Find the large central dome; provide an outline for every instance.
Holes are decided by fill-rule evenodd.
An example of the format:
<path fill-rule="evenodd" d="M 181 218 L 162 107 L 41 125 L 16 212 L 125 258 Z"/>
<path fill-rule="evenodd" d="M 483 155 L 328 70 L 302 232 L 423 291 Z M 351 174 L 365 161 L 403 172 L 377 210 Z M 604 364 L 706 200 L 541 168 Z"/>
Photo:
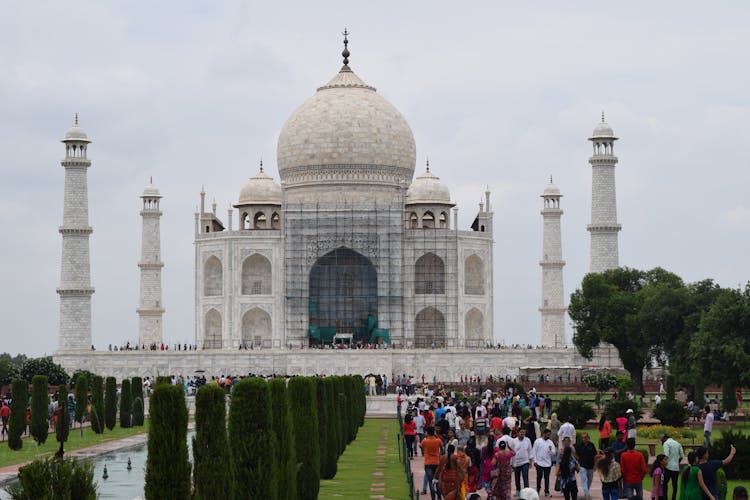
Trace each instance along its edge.
<path fill-rule="evenodd" d="M 345 64 L 338 74 L 293 112 L 281 130 L 277 148 L 277 158 L 279 174 L 287 189 L 304 186 L 363 185 L 397 186 L 410 184 L 415 168 L 415 143 L 410 127 L 398 110 L 362 80 Z"/>

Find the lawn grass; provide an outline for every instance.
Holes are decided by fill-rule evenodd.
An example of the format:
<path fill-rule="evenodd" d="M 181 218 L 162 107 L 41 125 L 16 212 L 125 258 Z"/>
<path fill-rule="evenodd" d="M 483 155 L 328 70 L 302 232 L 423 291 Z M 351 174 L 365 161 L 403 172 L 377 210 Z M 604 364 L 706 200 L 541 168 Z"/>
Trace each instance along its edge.
<path fill-rule="evenodd" d="M 409 494 L 404 467 L 399 461 L 399 453 L 397 445 L 398 423 L 394 417 L 390 419 L 366 419 L 364 426 L 360 428 L 356 439 L 348 445 L 343 455 L 339 458 L 337 475 L 332 479 L 322 481 L 318 499 L 367 498 L 374 494 L 390 499 L 407 499 Z M 377 449 L 385 445 L 385 462 L 380 470 L 376 463 L 378 455 Z M 384 491 L 380 492 L 371 491 L 372 483 L 384 483 Z M 382 471 L 383 477 L 373 477 L 375 471 Z"/>
<path fill-rule="evenodd" d="M 744 480 L 728 480 L 727 493 L 727 499 L 731 498 L 733 489 L 737 486 L 743 486 L 750 491 L 750 481 Z M 652 484 L 651 477 L 647 475 L 643 481 L 643 488 L 650 492 Z M 678 480 L 678 496 L 681 489 L 681 482 L 682 481 Z M 672 495 L 670 490 L 669 495 L 670 499 Z M 669 483 L 670 489 L 671 487 L 671 483 Z"/>
<path fill-rule="evenodd" d="M 23 438 L 23 449 L 15 451 L 9 448 L 6 440 L 0 443 L 0 468 L 51 456 L 58 450 L 59 444 L 55 438 L 55 434 L 51 433 L 44 444 L 40 446 L 31 438 Z M 83 427 L 83 438 L 78 428 L 71 429 L 68 440 L 65 444 L 65 451 L 68 452 L 139 434 L 148 433 L 148 419 L 142 427 L 122 428 L 118 425 L 110 432 L 107 428 L 103 434 L 95 434 L 90 427 Z"/>

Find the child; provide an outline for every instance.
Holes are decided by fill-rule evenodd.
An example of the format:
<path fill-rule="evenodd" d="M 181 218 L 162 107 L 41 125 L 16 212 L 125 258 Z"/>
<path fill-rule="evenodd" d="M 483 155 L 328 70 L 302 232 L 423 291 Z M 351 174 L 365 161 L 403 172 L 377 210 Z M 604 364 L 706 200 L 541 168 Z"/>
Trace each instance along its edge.
<path fill-rule="evenodd" d="M 663 454 L 659 454 L 656 458 L 652 465 L 650 473 L 652 479 L 651 500 L 665 500 L 664 493 L 664 472 L 667 462 L 667 457 Z"/>

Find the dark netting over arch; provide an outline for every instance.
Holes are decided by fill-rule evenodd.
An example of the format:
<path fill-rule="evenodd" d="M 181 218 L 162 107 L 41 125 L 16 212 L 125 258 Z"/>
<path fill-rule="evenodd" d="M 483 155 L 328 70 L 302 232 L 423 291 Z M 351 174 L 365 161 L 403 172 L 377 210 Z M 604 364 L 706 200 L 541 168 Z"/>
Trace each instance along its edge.
<path fill-rule="evenodd" d="M 322 331 L 333 332 L 340 334 L 353 334 L 355 341 L 362 340 L 367 342 L 364 333 L 372 329 L 367 325 L 377 321 L 378 313 L 378 294 L 377 271 L 369 259 L 351 249 L 340 247 L 319 258 L 311 270 L 309 282 L 309 317 L 310 327 L 316 327 Z"/>

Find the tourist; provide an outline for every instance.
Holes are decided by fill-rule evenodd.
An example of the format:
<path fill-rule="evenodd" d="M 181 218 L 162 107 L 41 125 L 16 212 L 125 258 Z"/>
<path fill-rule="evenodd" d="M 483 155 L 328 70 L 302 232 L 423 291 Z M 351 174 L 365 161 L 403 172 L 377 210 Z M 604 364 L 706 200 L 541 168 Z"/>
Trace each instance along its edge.
<path fill-rule="evenodd" d="M 627 450 L 621 454 L 620 464 L 623 480 L 623 488 L 625 497 L 631 498 L 634 494 L 643 497 L 643 490 L 642 481 L 647 472 L 644 456 L 640 452 L 635 450 L 635 439 L 629 438 L 626 440 Z"/>
<path fill-rule="evenodd" d="M 570 446 L 566 446 L 563 451 L 557 470 L 557 476 L 560 480 L 560 486 L 564 496 L 565 500 L 577 500 L 577 492 L 576 474 L 579 470 L 579 466 L 573 455 L 573 448 Z"/>
<path fill-rule="evenodd" d="M 627 435 L 627 439 L 636 439 L 637 430 L 636 429 L 637 425 L 633 409 L 629 407 L 626 411 L 627 422 L 626 423 Z"/>
<path fill-rule="evenodd" d="M 704 433 L 705 443 L 704 445 L 707 449 L 710 445 L 710 440 L 714 419 L 714 415 L 710 408 L 707 404 L 704 409 L 705 413 L 706 413 L 704 425 Z"/>
<path fill-rule="evenodd" d="M 456 432 L 456 438 L 458 439 L 458 443 L 459 447 L 466 447 L 468 443 L 471 436 L 471 431 L 467 427 L 463 419 L 460 418 L 457 420 L 458 424 L 458 429 Z"/>
<path fill-rule="evenodd" d="M 551 430 L 551 439 L 555 444 L 557 448 L 559 441 L 559 431 L 561 424 L 557 417 L 557 413 L 551 413 L 550 420 L 547 427 Z"/>
<path fill-rule="evenodd" d="M 528 476 L 532 447 L 530 440 L 525 437 L 526 431 L 522 428 L 518 431 L 518 435 L 511 443 L 511 447 L 515 454 L 512 463 L 514 471 L 516 490 L 518 494 L 521 489 L 521 478 L 523 478 L 523 487 L 529 487 L 529 476 Z"/>
<path fill-rule="evenodd" d="M 617 500 L 619 495 L 621 479 L 622 479 L 620 465 L 614 458 L 614 454 L 611 448 L 607 448 L 599 453 L 596 458 L 596 467 L 599 472 L 602 486 L 602 492 L 603 500 Z"/>
<path fill-rule="evenodd" d="M 423 441 L 425 434 L 426 421 L 423 415 L 415 410 L 413 420 L 415 424 L 415 430 L 419 443 Z"/>
<path fill-rule="evenodd" d="M 621 454 L 628 448 L 624 439 L 624 433 L 618 430 L 616 433 L 616 438 L 614 442 L 611 447 L 614 455 L 615 460 L 620 463 Z"/>
<path fill-rule="evenodd" d="M 8 427 L 7 429 L 10 413 L 10 407 L 6 401 L 2 401 L 0 404 L 0 419 L 2 423 L 2 427 L 1 434 L 4 441 L 5 436 L 8 432 Z"/>
<path fill-rule="evenodd" d="M 498 444 L 498 449 L 495 453 L 492 462 L 493 472 L 494 478 L 492 482 L 491 493 L 492 497 L 498 500 L 511 500 L 511 480 L 512 466 L 511 461 L 516 453 L 511 449 L 506 442 L 502 441 Z"/>
<path fill-rule="evenodd" d="M 485 489 L 489 495 L 491 495 L 492 479 L 492 473 L 494 468 L 495 448 L 495 442 L 491 435 L 488 439 L 487 445 L 482 448 L 481 453 L 479 484 L 478 489 Z M 507 449 L 507 443 L 503 443 L 503 449 Z"/>
<path fill-rule="evenodd" d="M 625 414 L 621 414 L 620 416 L 616 417 L 615 422 L 617 426 L 618 435 L 620 440 L 624 442 L 626 440 L 627 426 L 627 422 L 628 420 Z"/>
<path fill-rule="evenodd" d="M 406 413 L 403 423 L 403 431 L 407 449 L 408 457 L 411 461 L 414 455 L 414 451 L 416 432 L 416 424 L 413 419 L 411 413 Z"/>
<path fill-rule="evenodd" d="M 567 438 L 570 440 L 570 444 L 574 445 L 576 441 L 576 432 L 575 428 L 571 422 L 567 418 L 564 424 L 562 424 L 558 432 L 559 438 L 561 441 Z"/>
<path fill-rule="evenodd" d="M 704 483 L 713 496 L 716 498 L 718 497 L 718 488 L 717 473 L 718 469 L 730 463 L 733 459 L 736 452 L 734 445 L 731 445 L 729 454 L 724 460 L 708 460 L 709 451 L 705 447 L 701 447 L 696 450 L 696 455 L 698 462 L 698 466 L 702 473 Z"/>
<path fill-rule="evenodd" d="M 525 420 L 526 435 L 533 447 L 533 444 L 541 434 L 539 423 L 537 421 L 535 413 L 532 411 L 529 417 Z"/>
<path fill-rule="evenodd" d="M 704 496 L 710 500 L 716 500 L 715 496 L 712 494 L 705 484 L 701 469 L 697 466 L 698 460 L 696 451 L 688 454 L 688 465 L 684 467 L 681 475 L 682 489 L 680 496 L 681 500 L 702 500 Z"/>
<path fill-rule="evenodd" d="M 437 476 L 440 488 L 441 495 L 443 500 L 457 500 L 460 498 L 461 486 L 464 480 L 466 473 L 462 469 L 457 456 L 453 445 L 447 446 L 447 453 L 440 458 Z"/>
<path fill-rule="evenodd" d="M 608 448 L 610 440 L 612 429 L 611 425 L 609 421 L 606 417 L 606 413 L 603 413 L 600 418 L 598 428 L 600 438 L 599 445 L 599 449 L 602 450 Z"/>
<path fill-rule="evenodd" d="M 733 495 L 732 500 L 747 500 L 748 498 L 748 494 L 747 489 L 743 486 L 736 486 L 733 491 Z"/>
<path fill-rule="evenodd" d="M 596 448 L 590 440 L 588 432 L 583 432 L 581 436 L 581 442 L 575 445 L 574 449 L 578 458 L 580 469 L 584 499 L 590 500 L 590 487 L 593 480 L 595 459 L 597 452 Z"/>
<path fill-rule="evenodd" d="M 550 438 L 551 433 L 550 429 L 545 429 L 542 434 L 542 438 L 535 440 L 532 450 L 531 462 L 535 465 L 537 475 L 536 482 L 536 489 L 539 494 L 541 487 L 542 479 L 544 479 L 544 488 L 545 496 L 550 497 L 549 480 L 552 463 L 556 454 L 556 447 Z"/>
<path fill-rule="evenodd" d="M 429 486 L 430 490 L 431 500 L 436 500 L 436 492 L 433 483 L 440 461 L 440 450 L 443 444 L 441 439 L 435 436 L 435 428 L 431 426 L 427 428 L 427 435 L 420 445 L 423 452 L 424 460 L 424 481 Z M 426 494 L 426 488 L 423 483 L 422 495 Z"/>
<path fill-rule="evenodd" d="M 677 496 L 677 481 L 679 476 L 680 464 L 681 460 L 685 457 L 682 445 L 674 439 L 669 437 L 665 434 L 662 434 L 661 439 L 664 454 L 668 461 L 664 467 L 664 479 L 663 486 L 665 500 L 668 496 L 670 480 L 672 484 L 672 493 L 671 500 L 676 500 Z"/>
<path fill-rule="evenodd" d="M 667 491 L 666 492 L 665 474 L 668 458 L 663 454 L 658 454 L 654 461 L 651 468 L 650 475 L 652 479 L 651 496 L 652 500 L 665 500 Z"/>

